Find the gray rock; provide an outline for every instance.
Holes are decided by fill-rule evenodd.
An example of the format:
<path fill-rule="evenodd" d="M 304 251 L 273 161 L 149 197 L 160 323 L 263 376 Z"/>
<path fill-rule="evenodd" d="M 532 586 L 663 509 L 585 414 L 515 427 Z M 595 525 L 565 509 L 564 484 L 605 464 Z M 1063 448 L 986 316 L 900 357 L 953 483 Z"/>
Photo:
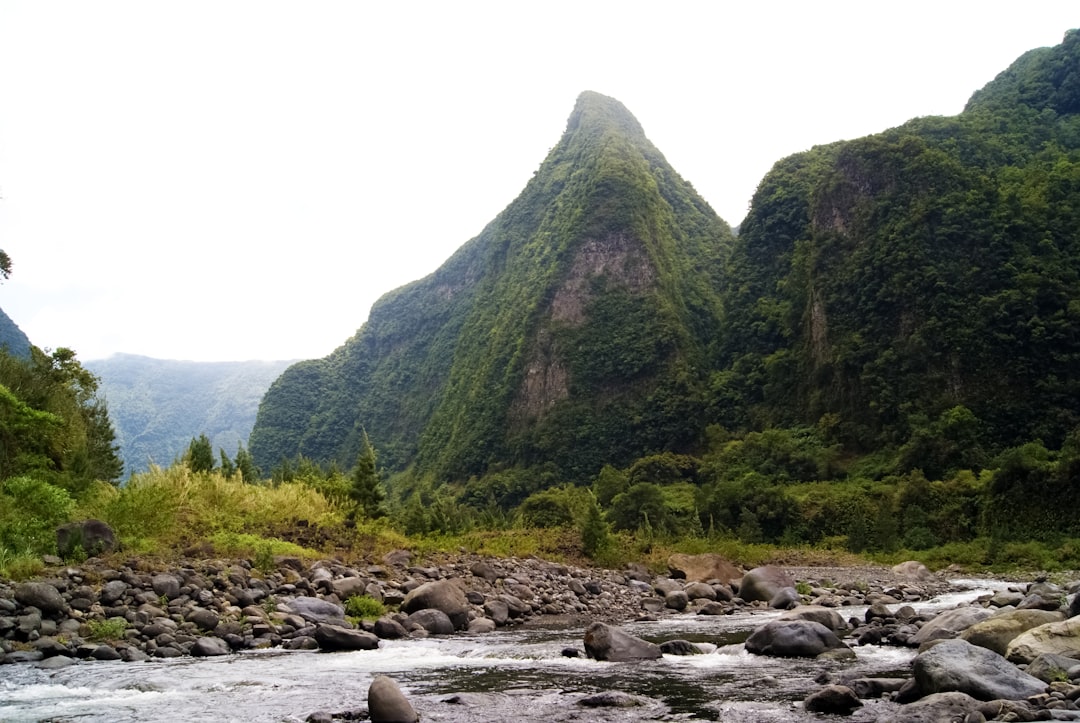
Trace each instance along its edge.
<path fill-rule="evenodd" d="M 707 582 L 711 580 L 717 580 L 725 583 L 735 580 L 739 580 L 743 574 L 739 568 L 726 559 L 719 555 L 710 553 L 691 555 L 678 553 L 671 555 L 668 559 L 668 565 L 673 577 L 681 577 L 689 581 Z"/>
<path fill-rule="evenodd" d="M 1027 665 L 1025 672 L 1047 683 L 1067 679 L 1069 670 L 1080 665 L 1080 661 L 1074 658 L 1048 653 L 1039 655 Z"/>
<path fill-rule="evenodd" d="M 777 567 L 771 566 L 764 566 L 750 570 L 743 576 L 739 585 L 739 597 L 748 602 L 759 601 L 768 602 L 774 598 L 782 587 L 794 587 L 795 582 L 787 572 Z"/>
<path fill-rule="evenodd" d="M 664 595 L 665 607 L 673 610 L 680 611 L 685 610 L 689 601 L 686 592 L 682 590 L 672 590 Z"/>
<path fill-rule="evenodd" d="M 331 582 L 331 588 L 338 598 L 344 601 L 353 596 L 365 595 L 368 581 L 363 578 L 353 576 L 336 579 Z"/>
<path fill-rule="evenodd" d="M 796 607 L 800 601 L 800 596 L 794 587 L 782 587 L 769 601 L 769 607 L 775 609 L 787 610 Z"/>
<path fill-rule="evenodd" d="M 699 647 L 688 641 L 680 639 L 666 641 L 660 644 L 662 654 L 682 656 L 703 654 L 703 651 Z"/>
<path fill-rule="evenodd" d="M 908 679 L 900 678 L 855 678 L 845 681 L 845 685 L 855 692 L 856 696 L 861 699 L 868 699 L 879 698 L 884 695 L 897 692 Z"/>
<path fill-rule="evenodd" d="M 68 606 L 60 592 L 54 585 L 44 582 L 24 582 L 16 586 L 14 596 L 16 600 L 24 606 L 37 608 L 43 613 L 49 615 L 67 612 Z"/>
<path fill-rule="evenodd" d="M 368 714 L 372 723 L 415 723 L 420 719 L 414 708 L 402 692 L 396 681 L 387 676 L 380 675 L 376 677 L 369 688 L 368 695 Z"/>
<path fill-rule="evenodd" d="M 965 606 L 944 611 L 922 626 L 916 634 L 909 640 L 909 645 L 918 646 L 933 640 L 949 639 L 958 637 L 964 630 L 994 614 L 993 611 L 975 606 Z"/>
<path fill-rule="evenodd" d="M 842 643 L 832 630 L 819 623 L 805 620 L 773 620 L 756 629 L 745 642 L 746 651 L 754 654 L 781 657 L 816 657 L 830 650 L 842 649 L 847 650 L 847 646 Z"/>
<path fill-rule="evenodd" d="M 659 646 L 631 635 L 616 627 L 595 621 L 585 630 L 584 645 L 587 655 L 591 658 L 603 661 L 621 662 L 637 660 L 657 659 L 663 656 Z"/>
<path fill-rule="evenodd" d="M 948 692 L 932 694 L 904 706 L 901 710 L 890 716 L 886 716 L 880 719 L 879 723 L 942 723 L 948 721 L 962 721 L 967 713 L 977 708 L 979 704 L 977 700 L 966 694 L 957 692 Z"/>
<path fill-rule="evenodd" d="M 108 524 L 100 520 L 92 519 L 87 521 L 68 523 L 56 529 L 57 547 L 60 555 L 69 559 L 75 552 L 79 548 L 89 556 L 94 556 L 113 551 L 116 547 L 116 540 L 114 532 Z"/>
<path fill-rule="evenodd" d="M 846 686 L 833 684 L 825 687 L 811 694 L 804 699 L 804 708 L 809 712 L 831 714 L 848 715 L 854 710 L 863 705 L 853 690 Z"/>
<path fill-rule="evenodd" d="M 917 561 L 905 561 L 894 566 L 890 569 L 894 574 L 913 579 L 930 581 L 935 579 L 934 575 L 924 564 Z"/>
<path fill-rule="evenodd" d="M 59 655 L 50 657 L 36 664 L 36 667 L 47 670 L 55 670 L 67 667 L 75 663 L 76 660 L 65 655 Z"/>
<path fill-rule="evenodd" d="M 997 653 L 959 639 L 942 641 L 916 657 L 913 664 L 914 678 L 920 691 L 926 694 L 950 692 L 962 692 L 980 700 L 1008 699 L 1017 700 L 1043 692 L 1045 685 L 1042 681 L 1021 671 Z"/>
<path fill-rule="evenodd" d="M 787 611 L 780 615 L 778 620 L 806 620 L 818 623 L 835 632 L 845 630 L 849 627 L 842 615 L 834 609 L 816 605 L 804 605 Z"/>
<path fill-rule="evenodd" d="M 624 708 L 637 707 L 642 705 L 642 701 L 638 698 L 629 694 L 617 691 L 606 691 L 593 695 L 587 696 L 579 700 L 577 704 L 584 707 L 595 708 Z"/>
<path fill-rule="evenodd" d="M 189 652 L 192 656 L 199 657 L 205 657 L 227 655 L 232 651 L 226 641 L 220 638 L 209 636 L 205 636 L 197 639 L 192 646 Z"/>
<path fill-rule="evenodd" d="M 717 599 L 717 593 L 713 586 L 703 582 L 691 582 L 685 588 L 685 593 L 690 600 L 694 600 L 703 599 L 713 601 Z"/>
<path fill-rule="evenodd" d="M 485 614 L 495 622 L 497 626 L 502 626 L 506 624 L 509 618 L 509 607 L 504 601 L 497 599 L 493 599 L 485 602 L 484 607 Z"/>
<path fill-rule="evenodd" d="M 467 628 L 468 632 L 473 633 L 486 633 L 494 631 L 497 628 L 495 622 L 489 618 L 480 617 L 471 620 Z"/>
<path fill-rule="evenodd" d="M 212 631 L 218 626 L 220 619 L 218 615 L 211 610 L 204 608 L 195 608 L 187 614 L 186 620 L 195 624 L 201 629 L 205 631 Z"/>
<path fill-rule="evenodd" d="M 104 605 L 112 605 L 122 599 L 129 589 L 129 585 L 122 580 L 111 580 L 104 585 L 99 594 L 99 601 Z"/>
<path fill-rule="evenodd" d="M 1030 662 L 1040 654 L 1047 653 L 1069 657 L 1080 658 L 1080 617 L 1073 617 L 1063 621 L 1042 625 L 1023 632 L 1011 641 L 1006 652 L 1006 657 L 1013 662 Z"/>
<path fill-rule="evenodd" d="M 378 648 L 379 640 L 376 636 L 368 632 L 346 628 L 330 624 L 321 624 L 316 627 L 314 637 L 322 650 L 332 651 L 351 650 L 372 650 Z"/>
<path fill-rule="evenodd" d="M 1010 643 L 1023 632 L 1042 625 L 1063 620 L 1064 616 L 1061 612 L 1040 610 L 1014 610 L 1003 611 L 972 625 L 961 633 L 960 638 L 979 646 L 986 648 L 1004 656 Z"/>
<path fill-rule="evenodd" d="M 156 595 L 165 597 L 170 601 L 179 597 L 181 584 L 177 577 L 171 574 L 162 573 L 153 576 L 151 580 L 151 585 L 153 590 Z"/>
<path fill-rule="evenodd" d="M 100 661 L 106 661 L 121 660 L 121 655 L 116 649 L 109 645 L 101 644 L 95 648 L 90 657 Z"/>
<path fill-rule="evenodd" d="M 410 614 L 404 624 L 405 630 L 410 630 L 417 625 L 432 635 L 448 635 L 454 633 L 455 627 L 449 617 L 441 610 L 428 608 L 416 611 Z"/>
<path fill-rule="evenodd" d="M 285 602 L 290 610 L 309 622 L 339 625 L 345 625 L 345 613 L 343 607 L 334 603 L 313 597 L 297 597 Z"/>
<path fill-rule="evenodd" d="M 375 621 L 373 631 L 376 636 L 382 639 L 398 639 L 407 637 L 408 633 L 406 629 L 398 622 L 389 616 L 384 616 Z"/>
<path fill-rule="evenodd" d="M 424 584 L 408 593 L 401 606 L 402 611 L 410 614 L 420 610 L 429 609 L 439 610 L 447 616 L 453 625 L 454 629 L 464 629 L 468 623 L 468 604 L 462 589 L 451 580 L 437 580 Z"/>

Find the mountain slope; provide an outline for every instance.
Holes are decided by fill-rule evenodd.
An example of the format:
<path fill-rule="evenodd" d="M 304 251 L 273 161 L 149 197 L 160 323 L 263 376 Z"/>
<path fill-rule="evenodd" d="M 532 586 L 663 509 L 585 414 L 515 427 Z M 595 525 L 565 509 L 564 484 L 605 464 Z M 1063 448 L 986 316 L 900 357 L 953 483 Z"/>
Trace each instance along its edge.
<path fill-rule="evenodd" d="M 714 405 L 720 419 L 730 427 L 756 428 L 820 423 L 855 450 L 901 445 L 925 432 L 968 435 L 968 449 L 984 444 L 994 449 L 1038 438 L 1056 446 L 1080 420 L 1080 384 L 1075 373 L 1080 354 L 1080 148 L 1080 33 L 1070 31 L 1061 45 L 1028 52 L 972 98 L 961 116 L 919 119 L 875 136 L 816 148 L 778 162 L 759 187 L 733 253 L 729 275 L 738 282 L 726 291 L 721 371 L 713 376 Z M 931 474 L 941 460 L 911 459 Z"/>
<path fill-rule="evenodd" d="M 193 438 L 206 433 L 216 450 L 221 447 L 232 457 L 249 436 L 260 399 L 271 384 L 292 361 L 202 362 L 164 360 L 126 354 L 116 354 L 104 360 L 87 361 L 83 366 L 101 378 L 100 391 L 106 400 L 127 473 L 147 470 L 150 464 L 168 465 L 181 456 Z"/>
<path fill-rule="evenodd" d="M 647 451 L 684 446 L 696 441 L 702 426 L 706 349 L 718 330 L 720 273 L 732 238 L 730 230 L 651 145 L 634 117 L 618 101 L 588 91 L 579 98 L 562 138 L 516 200 L 431 276 L 387 294 L 374 305 L 366 325 L 331 356 L 293 366 L 271 387 L 261 406 L 250 444 L 257 463 L 265 467 L 297 454 L 351 466 L 359 448 L 359 429 L 365 427 L 387 467 L 401 469 L 412 464 L 419 473 L 442 479 L 463 479 L 497 466 L 553 464 L 566 475 L 593 474 L 603 462 L 628 460 Z"/>
<path fill-rule="evenodd" d="M 0 309 L 0 349 L 6 349 L 11 355 L 29 360 L 31 344 L 28 338 L 9 316 Z"/>

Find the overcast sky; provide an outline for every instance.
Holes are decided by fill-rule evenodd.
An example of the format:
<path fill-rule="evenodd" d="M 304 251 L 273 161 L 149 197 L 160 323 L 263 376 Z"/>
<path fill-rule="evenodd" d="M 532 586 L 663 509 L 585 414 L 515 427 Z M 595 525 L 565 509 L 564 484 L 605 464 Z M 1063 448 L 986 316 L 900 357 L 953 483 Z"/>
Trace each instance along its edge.
<path fill-rule="evenodd" d="M 73 347 L 84 361 L 122 352 L 196 361 L 324 357 L 355 332 L 381 294 L 430 273 L 514 199 L 561 135 L 578 93 L 588 88 L 622 100 L 670 162 L 730 224 L 740 223 L 757 183 L 776 160 L 814 145 L 879 132 L 916 116 L 958 114 L 970 95 L 1030 48 L 1057 44 L 1080 20 L 1075 1 L 1007 3 L 912 2 L 491 2 L 208 2 L 0 0 L 0 245 L 14 260 L 14 275 L 0 287 L 0 305 L 39 347 Z"/>

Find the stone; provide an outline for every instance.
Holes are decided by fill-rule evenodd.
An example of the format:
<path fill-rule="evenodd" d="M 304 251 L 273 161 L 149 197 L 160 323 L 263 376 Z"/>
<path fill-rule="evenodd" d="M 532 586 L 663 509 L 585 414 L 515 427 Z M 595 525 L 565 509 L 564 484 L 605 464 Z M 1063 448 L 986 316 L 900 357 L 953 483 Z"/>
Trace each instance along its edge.
<path fill-rule="evenodd" d="M 592 708 L 624 708 L 637 707 L 643 704 L 639 698 L 626 693 L 618 691 L 605 691 L 600 693 L 587 696 L 578 701 L 576 705 Z"/>
<path fill-rule="evenodd" d="M 367 580 L 356 576 L 340 578 L 332 581 L 331 585 L 333 592 L 337 595 L 339 599 L 345 601 L 350 597 L 366 594 Z"/>
<path fill-rule="evenodd" d="M 686 592 L 682 590 L 673 590 L 665 594 L 664 599 L 666 608 L 678 611 L 682 611 L 686 609 L 689 601 Z"/>
<path fill-rule="evenodd" d="M 440 610 L 448 617 L 455 629 L 464 629 L 468 623 L 468 603 L 462 589 L 451 580 L 437 580 L 425 583 L 407 594 L 401 606 L 402 611 L 410 614 L 419 610 L 430 609 Z"/>
<path fill-rule="evenodd" d="M 506 624 L 509 618 L 509 607 L 504 601 L 497 599 L 485 601 L 484 608 L 485 614 L 495 622 L 497 626 L 502 626 Z"/>
<path fill-rule="evenodd" d="M 966 694 L 958 692 L 949 692 L 932 694 L 906 705 L 893 715 L 882 717 L 878 723 L 941 723 L 947 721 L 962 721 L 968 713 L 976 708 L 980 704 L 977 700 Z"/>
<path fill-rule="evenodd" d="M 923 625 L 916 634 L 910 638 L 909 645 L 918 646 L 929 641 L 956 638 L 965 630 L 975 624 L 993 615 L 993 611 L 984 608 L 973 606 L 965 606 L 944 611 Z"/>
<path fill-rule="evenodd" d="M 297 597 L 285 602 L 289 609 L 293 612 L 309 622 L 341 625 L 345 625 L 345 612 L 342 606 L 322 599 L 311 597 Z"/>
<path fill-rule="evenodd" d="M 112 605 L 122 599 L 127 592 L 130 586 L 122 580 L 111 580 L 104 585 L 99 593 L 98 598 L 102 605 Z"/>
<path fill-rule="evenodd" d="M 828 685 L 806 697 L 804 701 L 804 707 L 806 711 L 816 713 L 847 715 L 863 705 L 853 690 L 845 685 Z"/>
<path fill-rule="evenodd" d="M 152 576 L 151 585 L 155 595 L 162 596 L 171 601 L 180 596 L 180 582 L 175 575 L 163 573 Z"/>
<path fill-rule="evenodd" d="M 1047 653 L 1076 658 L 1080 658 L 1080 617 L 1073 617 L 1063 621 L 1046 624 L 1025 631 L 1011 641 L 1006 652 L 1006 656 L 1011 662 L 1028 663 L 1041 654 Z"/>
<path fill-rule="evenodd" d="M 187 614 L 186 620 L 195 624 L 202 630 L 207 631 L 212 631 L 218 626 L 220 619 L 218 615 L 211 610 L 204 608 L 195 608 Z"/>
<path fill-rule="evenodd" d="M 76 660 L 65 655 L 57 655 L 46 659 L 36 664 L 36 667 L 47 670 L 55 670 L 67 667 L 74 664 Z"/>
<path fill-rule="evenodd" d="M 205 636 L 197 639 L 193 644 L 189 652 L 192 656 L 199 657 L 205 657 L 227 655 L 232 651 L 226 641 L 220 638 L 209 636 Z"/>
<path fill-rule="evenodd" d="M 700 647 L 688 641 L 680 639 L 666 641 L 660 644 L 660 649 L 663 654 L 682 656 L 704 654 Z"/>
<path fill-rule="evenodd" d="M 848 649 L 832 630 L 819 623 L 805 620 L 773 620 L 756 629 L 744 643 L 745 649 L 752 654 L 782 657 L 802 657 L 813 658 L 835 649 Z"/>
<path fill-rule="evenodd" d="M 1021 671 L 999 654 L 959 639 L 941 641 L 916 657 L 913 663 L 914 678 L 919 689 L 924 694 L 951 692 L 961 692 L 980 700 L 1008 699 L 1017 700 L 1041 693 L 1046 686 L 1042 681 Z"/>
<path fill-rule="evenodd" d="M 470 621 L 467 627 L 468 632 L 473 633 L 486 633 L 494 631 L 497 628 L 495 622 L 489 618 L 479 617 Z"/>
<path fill-rule="evenodd" d="M 330 624 L 321 624 L 316 627 L 314 638 L 318 642 L 320 649 L 330 651 L 355 650 L 370 650 L 377 649 L 379 645 L 379 640 L 374 634 Z"/>
<path fill-rule="evenodd" d="M 833 609 L 816 605 L 805 605 L 787 611 L 779 616 L 778 620 L 806 620 L 818 623 L 835 632 L 848 629 L 848 624 L 840 613 Z"/>
<path fill-rule="evenodd" d="M 58 589 L 54 585 L 44 582 L 24 582 L 16 586 L 14 596 L 16 600 L 24 606 L 37 608 L 43 613 L 49 615 L 63 613 L 68 610 L 68 606 Z"/>
<path fill-rule="evenodd" d="M 1007 610 L 972 625 L 961 633 L 961 639 L 1005 656 L 1009 643 L 1022 633 L 1038 626 L 1063 620 L 1063 613 L 1032 609 L 1025 610 Z"/>
<path fill-rule="evenodd" d="M 743 576 L 739 585 L 739 596 L 746 602 L 760 601 L 767 602 L 773 599 L 783 587 L 795 587 L 795 582 L 787 572 L 777 567 L 771 566 L 765 566 L 752 569 Z"/>
<path fill-rule="evenodd" d="M 372 723 L 416 723 L 419 719 L 418 714 L 403 693 L 395 680 L 387 676 L 381 675 L 375 678 L 368 689 L 368 715 Z"/>
<path fill-rule="evenodd" d="M 108 524 L 100 520 L 92 519 L 79 522 L 74 522 L 63 525 L 56 530 L 56 535 L 58 552 L 62 557 L 69 558 L 75 553 L 77 549 L 81 549 L 86 555 L 92 557 L 113 551 L 116 547 L 115 533 Z"/>
<path fill-rule="evenodd" d="M 711 580 L 716 580 L 726 583 L 735 580 L 739 580 L 743 574 L 742 570 L 722 556 L 711 553 L 692 555 L 677 553 L 668 557 L 668 565 L 673 577 L 680 577 L 690 581 L 707 582 Z"/>
<path fill-rule="evenodd" d="M 439 609 L 427 608 L 416 611 L 409 615 L 403 626 L 409 631 L 415 626 L 419 626 L 432 635 L 448 635 L 454 633 L 455 627 L 448 616 Z"/>
<path fill-rule="evenodd" d="M 1080 665 L 1080 661 L 1074 658 L 1048 653 L 1044 653 L 1039 655 L 1027 665 L 1025 672 L 1047 683 L 1063 680 L 1068 677 L 1068 670 Z"/>
<path fill-rule="evenodd" d="M 782 587 L 769 601 L 769 607 L 775 609 L 788 610 L 797 606 L 800 601 L 800 596 L 794 587 Z"/>
<path fill-rule="evenodd" d="M 587 655 L 595 660 L 617 662 L 654 659 L 660 658 L 662 654 L 659 646 L 631 635 L 617 627 L 594 621 L 584 632 L 584 645 Z"/>
<path fill-rule="evenodd" d="M 922 563 L 917 561 L 905 561 L 892 567 L 891 570 L 894 574 L 911 579 L 928 581 L 936 579 L 935 575 Z"/>
<path fill-rule="evenodd" d="M 388 616 L 384 616 L 375 621 L 373 627 L 373 631 L 376 636 L 382 639 L 398 639 L 407 637 L 408 633 L 406 629 L 399 622 Z"/>
<path fill-rule="evenodd" d="M 692 582 L 685 586 L 684 591 L 690 601 L 702 599 L 712 601 L 717 600 L 717 592 L 713 586 L 703 582 Z"/>

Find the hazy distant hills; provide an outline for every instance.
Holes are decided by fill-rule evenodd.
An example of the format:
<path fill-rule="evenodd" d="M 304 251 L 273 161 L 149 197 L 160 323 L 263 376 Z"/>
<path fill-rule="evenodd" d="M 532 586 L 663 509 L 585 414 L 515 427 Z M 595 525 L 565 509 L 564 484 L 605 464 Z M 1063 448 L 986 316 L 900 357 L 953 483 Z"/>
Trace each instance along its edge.
<path fill-rule="evenodd" d="M 15 323 L 4 311 L 0 308 L 0 348 L 6 348 L 8 352 L 14 356 L 29 358 L 31 345 L 29 339 Z"/>
<path fill-rule="evenodd" d="M 164 360 L 126 354 L 117 354 L 107 359 L 84 362 L 84 366 L 101 378 L 100 387 L 115 427 L 126 474 L 147 469 L 151 462 L 165 467 L 183 454 L 192 438 L 204 433 L 211 439 L 215 452 L 221 447 L 233 458 L 240 442 L 246 446 L 260 400 L 273 381 L 292 361 L 202 362 Z"/>

